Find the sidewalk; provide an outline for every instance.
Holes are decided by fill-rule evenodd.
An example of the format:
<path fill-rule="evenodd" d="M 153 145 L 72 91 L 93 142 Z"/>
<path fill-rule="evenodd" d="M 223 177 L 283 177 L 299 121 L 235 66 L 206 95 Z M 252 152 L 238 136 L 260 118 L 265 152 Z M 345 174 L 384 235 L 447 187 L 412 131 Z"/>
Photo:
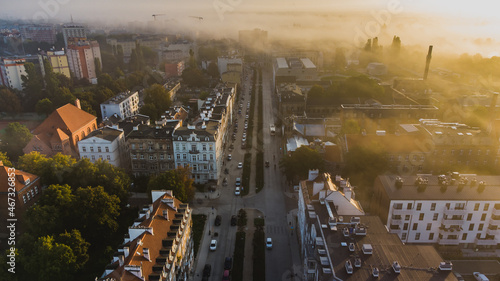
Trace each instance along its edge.
<path fill-rule="evenodd" d="M 287 221 L 289 226 L 293 228 L 293 236 L 290 236 L 290 247 L 293 266 L 292 267 L 293 270 L 292 275 L 298 274 L 297 280 L 307 280 L 299 277 L 303 275 L 302 263 L 300 253 L 299 240 L 298 242 L 299 236 L 298 229 L 296 224 L 296 220 L 298 209 L 293 209 L 287 213 Z"/>
<path fill-rule="evenodd" d="M 214 210 L 210 207 L 200 207 L 193 210 L 193 214 L 203 214 L 207 215 L 207 219 L 206 219 L 201 241 L 200 242 L 200 246 L 191 271 L 188 277 L 188 280 L 192 280 L 199 279 L 203 270 L 204 263 L 198 264 L 199 259 L 205 261 L 208 254 L 208 247 L 201 247 L 201 245 L 208 245 L 211 238 L 208 234 L 211 224 L 211 220 L 213 220 L 216 215 L 216 210 Z M 213 215 L 212 213 L 213 210 Z"/>
<path fill-rule="evenodd" d="M 253 281 L 253 238 L 255 230 L 254 222 L 254 218 L 264 215 L 256 209 L 244 209 L 247 213 L 247 226 L 245 229 L 245 253 L 244 264 L 243 277 L 243 281 Z"/>

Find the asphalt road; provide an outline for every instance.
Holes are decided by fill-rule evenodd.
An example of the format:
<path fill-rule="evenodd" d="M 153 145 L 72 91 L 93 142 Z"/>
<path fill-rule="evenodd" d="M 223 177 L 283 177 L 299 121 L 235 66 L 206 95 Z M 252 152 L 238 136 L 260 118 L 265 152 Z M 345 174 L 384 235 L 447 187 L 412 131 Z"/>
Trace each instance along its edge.
<path fill-rule="evenodd" d="M 270 281 L 279 280 L 288 280 L 293 267 L 292 256 L 298 257 L 298 246 L 291 247 L 291 243 L 297 243 L 295 235 L 293 237 L 287 217 L 288 210 L 296 208 L 296 201 L 285 196 L 284 192 L 286 187 L 282 181 L 282 176 L 278 164 L 280 156 L 281 131 L 279 127 L 275 136 L 270 136 L 270 125 L 275 124 L 277 109 L 271 89 L 271 82 L 272 72 L 270 68 L 263 68 L 262 75 L 264 115 L 263 133 L 264 141 L 264 161 L 270 161 L 270 167 L 264 170 L 264 189 L 258 194 L 241 197 L 234 194 L 236 178 L 242 176 L 242 169 L 237 168 L 238 162 L 243 162 L 245 150 L 241 149 L 241 142 L 246 112 L 247 104 L 250 100 L 249 89 L 251 78 L 243 78 L 245 83 L 240 101 L 243 105 L 241 116 L 238 112 L 238 103 L 236 107 L 236 118 L 239 124 L 236 141 L 233 142 L 234 148 L 231 152 L 227 150 L 225 156 L 225 166 L 229 171 L 229 175 L 221 175 L 227 178 L 228 185 L 219 187 L 220 197 L 210 200 L 207 210 L 208 215 L 208 228 L 210 235 L 206 231 L 201 244 L 194 276 L 195 281 L 201 280 L 203 267 L 207 263 L 212 265 L 212 273 L 209 280 L 222 280 L 224 257 L 232 256 L 234 249 L 234 240 L 237 227 L 230 225 L 230 219 L 232 215 L 236 215 L 239 208 L 255 208 L 265 214 L 266 236 L 273 238 L 273 250 L 266 250 L 266 280 Z M 216 239 L 218 243 L 216 251 L 209 251 L 210 239 Z M 222 215 L 222 222 L 220 226 L 214 226 L 215 215 Z M 254 124 L 257 128 L 257 106 L 254 107 L 256 111 Z M 226 158 L 230 152 L 232 156 L 232 161 Z M 251 253 L 245 253 L 246 258 L 251 258 Z M 256 169 L 252 164 L 252 170 Z M 214 232 L 218 234 L 214 238 Z M 258 136 L 257 132 L 254 137 Z"/>

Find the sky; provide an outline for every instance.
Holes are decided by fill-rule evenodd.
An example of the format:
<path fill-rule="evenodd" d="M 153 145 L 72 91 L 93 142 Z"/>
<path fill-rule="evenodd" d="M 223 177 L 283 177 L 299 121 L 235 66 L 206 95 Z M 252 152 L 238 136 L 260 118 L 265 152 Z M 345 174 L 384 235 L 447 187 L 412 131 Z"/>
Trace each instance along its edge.
<path fill-rule="evenodd" d="M 495 18 L 498 4 L 490 0 L 454 0 L 307 0 L 138 0 L 0 0 L 0 18 L 32 20 L 46 20 L 57 23 L 69 22 L 72 16 L 75 22 L 90 23 L 108 28 L 121 24 L 126 27 L 129 22 L 139 22 L 145 25 L 153 20 L 152 14 L 165 14 L 157 17 L 157 24 L 161 23 L 170 26 L 187 26 L 207 32 L 212 32 L 216 36 L 235 36 L 238 29 L 262 28 L 269 31 L 269 37 L 290 36 L 294 39 L 328 35 L 358 46 L 366 38 L 378 36 L 389 41 L 394 34 L 400 36 L 404 44 L 438 44 L 445 50 L 474 53 L 480 53 L 486 56 L 497 55 L 500 45 L 500 19 Z M 203 17 L 202 21 L 194 17 Z"/>

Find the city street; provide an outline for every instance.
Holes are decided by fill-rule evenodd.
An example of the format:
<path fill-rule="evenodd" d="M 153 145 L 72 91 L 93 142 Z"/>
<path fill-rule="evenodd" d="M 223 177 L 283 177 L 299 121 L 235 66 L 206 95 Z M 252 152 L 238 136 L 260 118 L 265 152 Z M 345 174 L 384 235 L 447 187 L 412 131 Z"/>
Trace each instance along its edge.
<path fill-rule="evenodd" d="M 212 273 L 209 280 L 221 280 L 223 272 L 223 265 L 225 257 L 233 256 L 236 226 L 230 226 L 230 219 L 232 215 L 236 215 L 240 208 L 257 209 L 265 215 L 265 227 L 266 237 L 273 238 L 273 249 L 266 251 L 266 280 L 293 280 L 293 276 L 300 267 L 300 260 L 297 240 L 292 231 L 293 220 L 290 211 L 296 208 L 296 200 L 289 197 L 290 193 L 279 168 L 281 137 L 281 129 L 277 128 L 276 136 L 270 136 L 270 125 L 276 123 L 277 109 L 271 83 L 272 71 L 270 67 L 262 69 L 263 103 L 264 122 L 263 127 L 264 161 L 269 161 L 270 165 L 264 172 L 264 189 L 259 193 L 255 194 L 255 186 L 251 186 L 249 195 L 242 197 L 234 195 L 236 177 L 242 177 L 242 170 L 237 167 L 239 162 L 243 162 L 243 158 L 246 150 L 241 147 L 247 104 L 250 100 L 251 75 L 242 79 L 244 84 L 240 101 L 235 104 L 235 119 L 238 123 L 238 130 L 236 136 L 236 140 L 231 142 L 235 148 L 230 151 L 228 144 L 224 155 L 225 167 L 229 170 L 228 174 L 222 173 L 222 177 L 227 179 L 227 186 L 220 186 L 217 191 L 218 196 L 210 196 L 211 200 L 205 203 L 205 207 L 194 212 L 208 214 L 207 228 L 202 239 L 193 280 L 201 280 L 204 265 L 209 263 L 212 267 Z M 212 239 L 218 240 L 216 251 L 210 251 L 209 246 Z M 213 226 L 216 215 L 222 215 L 222 222 L 220 226 Z M 252 253 L 245 252 L 245 266 L 253 264 L 246 259 L 252 259 Z M 257 128 L 258 108 L 255 104 L 254 127 Z M 255 129 L 253 150 L 255 150 L 258 133 Z M 255 165 L 252 161 L 252 176 L 255 176 Z M 239 103 L 243 104 L 241 114 L 238 114 Z M 251 69 L 247 68 L 246 73 L 251 74 Z M 229 132 L 232 136 L 234 125 Z M 231 154 L 231 161 L 226 157 Z M 255 93 L 259 93 L 257 87 Z M 249 221 L 248 225 L 254 223 Z"/>

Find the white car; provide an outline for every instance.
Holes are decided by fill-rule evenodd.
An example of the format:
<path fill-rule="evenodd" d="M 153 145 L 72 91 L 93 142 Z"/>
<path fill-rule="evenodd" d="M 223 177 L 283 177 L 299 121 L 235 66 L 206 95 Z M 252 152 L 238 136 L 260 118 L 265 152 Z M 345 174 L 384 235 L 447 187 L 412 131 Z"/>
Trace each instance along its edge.
<path fill-rule="evenodd" d="M 238 196 L 240 195 L 240 187 L 238 186 L 236 186 L 235 191 L 235 195 Z"/>
<path fill-rule="evenodd" d="M 215 251 L 217 247 L 217 240 L 211 240 L 210 246 L 210 250 L 213 251 Z"/>
<path fill-rule="evenodd" d="M 246 137 L 243 137 L 242 140 L 242 142 L 246 142 Z"/>
<path fill-rule="evenodd" d="M 229 162 L 232 158 L 232 155 L 230 153 L 228 156 L 228 157 Z"/>
<path fill-rule="evenodd" d="M 266 248 L 268 249 L 272 249 L 273 245 L 272 242 L 272 238 L 268 237 L 266 240 Z"/>
<path fill-rule="evenodd" d="M 239 169 L 243 168 L 243 163 L 241 162 L 239 162 L 237 168 L 238 166 L 238 170 Z"/>
<path fill-rule="evenodd" d="M 250 117 L 247 115 L 244 117 L 247 119 Z"/>

